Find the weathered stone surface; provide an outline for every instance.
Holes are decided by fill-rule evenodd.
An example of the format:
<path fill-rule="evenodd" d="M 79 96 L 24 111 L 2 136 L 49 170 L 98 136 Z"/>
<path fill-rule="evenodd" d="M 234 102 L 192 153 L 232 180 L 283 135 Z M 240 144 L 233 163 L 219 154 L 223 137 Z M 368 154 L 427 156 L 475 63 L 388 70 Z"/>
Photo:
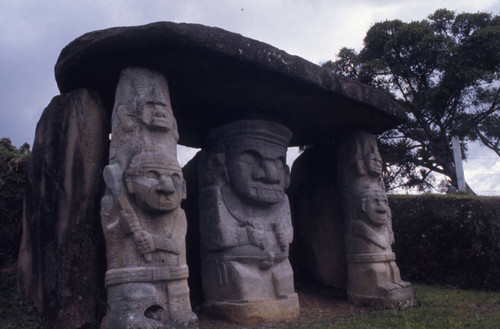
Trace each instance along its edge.
<path fill-rule="evenodd" d="M 130 154 L 138 154 L 146 148 L 159 148 L 173 160 L 177 161 L 177 142 L 179 138 L 176 119 L 173 114 L 168 88 L 168 82 L 161 73 L 142 68 L 131 67 L 121 71 L 120 81 L 117 87 L 112 122 L 112 140 L 110 152 L 110 163 L 118 163 L 123 169 L 130 163 Z"/>
<path fill-rule="evenodd" d="M 382 160 L 378 151 L 376 139 L 372 134 L 362 131 L 353 131 L 340 143 L 338 151 L 338 166 L 339 184 L 343 198 L 347 269 L 347 293 L 349 301 L 358 304 L 371 304 L 384 307 L 394 307 L 399 305 L 416 306 L 416 299 L 410 283 L 401 280 L 399 269 L 396 263 L 396 257 L 391 248 L 394 239 L 391 214 L 382 177 Z"/>
<path fill-rule="evenodd" d="M 77 328 L 97 325 L 103 312 L 98 303 L 104 291 L 100 290 L 105 265 L 103 239 L 99 216 L 100 202 L 104 189 L 102 178 L 102 170 L 106 162 L 108 146 L 107 123 L 99 97 L 94 93 L 84 90 L 78 90 L 55 97 L 45 110 L 37 126 L 34 144 L 28 168 L 28 181 L 24 205 L 22 242 L 19 254 L 18 269 L 19 286 L 23 293 L 33 301 L 51 328 Z"/>
<path fill-rule="evenodd" d="M 128 328 L 197 328 L 197 317 L 191 310 L 187 280 L 188 276 L 185 242 L 187 227 L 186 216 L 180 206 L 182 200 L 186 198 L 186 186 L 176 154 L 177 133 L 176 122 L 171 109 L 167 82 L 161 73 L 142 68 L 132 67 L 122 71 L 117 89 L 113 113 L 110 164 L 104 168 L 104 178 L 107 189 L 102 201 L 102 226 L 106 240 L 107 268 L 105 281 L 108 309 L 101 325 L 101 329 Z"/>
<path fill-rule="evenodd" d="M 202 288 L 201 271 L 200 237 L 199 218 L 199 175 L 198 171 L 200 152 L 198 152 L 182 169 L 186 183 L 188 194 L 186 199 L 182 203 L 182 207 L 185 211 L 188 223 L 188 229 L 186 237 L 186 247 L 187 263 L 189 267 L 190 274 L 188 280 L 190 291 L 190 295 L 191 303 L 194 308 L 200 305 L 204 299 Z"/>
<path fill-rule="evenodd" d="M 289 196 L 295 235 L 291 248 L 291 261 L 296 275 L 301 280 L 313 280 L 339 289 L 339 293 L 346 290 L 347 274 L 342 207 L 342 198 L 338 187 L 337 168 L 337 162 L 334 145 L 325 145 L 308 148 L 294 161 L 291 174 L 291 184 L 287 192 Z"/>
<path fill-rule="evenodd" d="M 392 127 L 406 118 L 404 108 L 384 93 L 360 83 L 342 78 L 299 57 L 290 55 L 269 45 L 221 29 L 192 24 L 177 24 L 169 22 L 159 22 L 142 26 L 113 28 L 88 33 L 76 39 L 63 49 L 56 65 L 56 80 L 61 91 L 65 92 L 82 87 L 95 89 L 103 96 L 110 115 L 119 74 L 125 67 L 140 66 L 160 71 L 168 77 L 174 112 L 179 124 L 180 144 L 196 147 L 201 147 L 210 130 L 226 123 L 240 119 L 261 119 L 281 122 L 294 132 L 290 145 L 300 145 L 331 141 L 345 130 L 353 127 L 366 129 L 376 133 Z"/>
<path fill-rule="evenodd" d="M 369 133 L 361 131 L 352 131 L 336 144 L 317 146 L 308 149 L 295 161 L 292 171 L 292 184 L 289 190 L 294 228 L 298 232 L 292 247 L 294 268 L 306 279 L 313 279 L 327 285 L 346 290 L 348 299 L 355 304 L 367 304 L 383 307 L 393 307 L 400 304 L 411 306 L 416 305 L 416 299 L 409 283 L 401 280 L 395 256 L 391 248 L 394 238 L 392 230 L 391 214 L 381 176 L 382 163 L 375 138 Z"/>
<path fill-rule="evenodd" d="M 199 192 L 202 274 L 202 279 L 205 302 L 202 309 L 209 314 L 238 322 L 290 319 L 299 315 L 298 297 L 294 290 L 293 272 L 288 258 L 289 244 L 293 241 L 293 236 L 288 199 L 284 191 L 289 184 L 289 168 L 285 165 L 286 148 L 292 132 L 277 123 L 259 120 L 245 120 L 231 123 L 213 130 L 209 137 L 208 147 L 201 152 L 199 164 L 200 188 Z"/>

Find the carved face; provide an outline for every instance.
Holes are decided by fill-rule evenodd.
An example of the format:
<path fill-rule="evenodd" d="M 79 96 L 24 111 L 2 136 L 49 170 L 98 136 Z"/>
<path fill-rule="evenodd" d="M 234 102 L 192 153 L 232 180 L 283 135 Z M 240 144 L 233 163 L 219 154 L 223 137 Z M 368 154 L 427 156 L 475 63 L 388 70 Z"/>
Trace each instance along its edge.
<path fill-rule="evenodd" d="M 374 140 L 367 141 L 366 149 L 364 159 L 368 172 L 374 175 L 381 175 L 382 173 L 382 160 L 378 150 L 378 149 L 375 138 Z"/>
<path fill-rule="evenodd" d="M 150 97 L 150 99 L 144 100 L 139 101 L 138 108 L 138 117 L 142 123 L 149 127 L 153 129 L 164 130 L 171 130 L 174 125 L 174 118 L 172 113 L 164 96 L 160 95 L 154 97 Z"/>
<path fill-rule="evenodd" d="M 249 203 L 258 204 L 271 204 L 279 202 L 284 196 L 284 190 L 289 184 L 289 169 L 285 162 L 286 156 L 286 149 L 271 143 L 264 143 L 264 145 L 254 146 L 250 146 L 252 141 L 248 141 L 245 145 L 234 145 L 231 151 L 227 158 L 227 164 L 229 179 L 232 186 L 237 195 Z"/>
<path fill-rule="evenodd" d="M 133 195 L 139 207 L 147 212 L 156 213 L 168 212 L 174 210 L 179 207 L 181 202 L 186 196 L 186 189 L 185 182 L 178 171 L 165 168 L 153 167 L 145 167 L 137 174 L 124 176 L 128 192 Z"/>
<path fill-rule="evenodd" d="M 370 221 L 377 225 L 382 225 L 389 222 L 389 219 L 391 215 L 390 210 L 388 203 L 387 196 L 383 193 L 376 193 L 371 195 L 365 196 L 362 201 L 362 211 L 366 213 Z"/>

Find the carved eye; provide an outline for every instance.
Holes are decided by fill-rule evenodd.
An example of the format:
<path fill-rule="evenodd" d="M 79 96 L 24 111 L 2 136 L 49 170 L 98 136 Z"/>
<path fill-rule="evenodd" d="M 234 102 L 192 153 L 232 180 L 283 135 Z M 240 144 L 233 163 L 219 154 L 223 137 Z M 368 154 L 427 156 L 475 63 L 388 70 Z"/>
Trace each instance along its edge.
<path fill-rule="evenodd" d="M 153 109 L 155 107 L 155 103 L 150 101 L 148 102 L 146 102 L 145 107 Z"/>
<path fill-rule="evenodd" d="M 255 152 L 249 151 L 247 151 L 245 152 L 239 156 L 238 161 L 241 162 L 252 165 L 255 165 L 259 163 L 261 158 L 259 154 Z"/>
<path fill-rule="evenodd" d="M 147 178 L 154 179 L 158 179 L 160 178 L 160 174 L 156 171 L 152 170 L 148 170 L 150 171 L 147 171 L 145 175 Z"/>
<path fill-rule="evenodd" d="M 172 181 L 176 182 L 180 182 L 181 181 L 181 177 L 178 173 L 174 173 L 170 175 L 170 176 L 172 180 Z"/>
<path fill-rule="evenodd" d="M 275 160 L 275 165 L 277 169 L 283 169 L 285 167 L 286 161 L 284 157 L 280 157 L 279 159 Z"/>
<path fill-rule="evenodd" d="M 147 103 L 146 101 L 146 106 L 149 107 L 153 108 L 158 107 L 164 107 L 168 106 L 163 102 L 159 101 L 148 101 Z"/>

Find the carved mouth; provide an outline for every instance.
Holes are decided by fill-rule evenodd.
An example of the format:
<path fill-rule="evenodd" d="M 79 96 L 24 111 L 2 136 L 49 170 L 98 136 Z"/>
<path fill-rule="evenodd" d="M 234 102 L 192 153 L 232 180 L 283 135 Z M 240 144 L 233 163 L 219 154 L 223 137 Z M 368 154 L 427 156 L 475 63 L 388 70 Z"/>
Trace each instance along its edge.
<path fill-rule="evenodd" d="M 376 215 L 370 218 L 373 223 L 381 225 L 388 221 L 388 217 L 386 213 L 387 212 L 380 213 L 382 212 L 377 212 Z"/>
<path fill-rule="evenodd" d="M 158 111 L 154 111 L 153 116 L 153 117 L 158 118 L 167 118 L 167 113 L 166 111 L 156 110 Z"/>
<path fill-rule="evenodd" d="M 160 117 L 154 116 L 152 119 L 152 124 L 155 126 L 163 128 L 168 129 L 170 124 L 169 120 L 165 117 Z"/>
<path fill-rule="evenodd" d="M 278 200 L 282 198 L 283 196 L 283 191 L 279 189 L 266 188 L 260 187 L 252 187 L 253 193 L 255 195 L 260 199 L 265 200 Z"/>
<path fill-rule="evenodd" d="M 161 207 L 170 206 L 174 201 L 168 194 L 162 193 L 159 195 L 158 202 L 158 203 Z"/>

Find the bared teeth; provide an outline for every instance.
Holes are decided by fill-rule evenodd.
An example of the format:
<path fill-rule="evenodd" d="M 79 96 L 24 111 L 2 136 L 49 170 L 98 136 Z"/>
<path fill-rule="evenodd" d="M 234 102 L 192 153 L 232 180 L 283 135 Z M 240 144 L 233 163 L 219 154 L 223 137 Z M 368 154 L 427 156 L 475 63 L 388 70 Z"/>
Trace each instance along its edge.
<path fill-rule="evenodd" d="M 164 111 L 155 111 L 154 114 L 155 117 L 161 118 L 165 118 L 167 117 L 167 113 Z"/>
<path fill-rule="evenodd" d="M 274 199 L 278 199 L 282 197 L 283 193 L 281 190 L 276 189 L 272 189 L 257 187 L 253 187 L 254 193 L 261 198 L 267 199 L 270 198 Z"/>

